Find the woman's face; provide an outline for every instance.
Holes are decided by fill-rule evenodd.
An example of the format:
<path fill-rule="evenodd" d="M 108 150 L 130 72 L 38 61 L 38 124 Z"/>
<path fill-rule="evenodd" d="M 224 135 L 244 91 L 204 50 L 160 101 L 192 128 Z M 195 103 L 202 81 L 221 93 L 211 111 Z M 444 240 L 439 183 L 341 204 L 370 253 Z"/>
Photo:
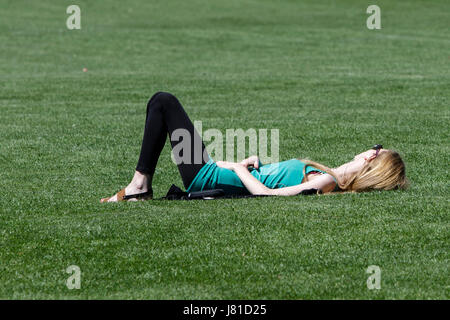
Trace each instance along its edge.
<path fill-rule="evenodd" d="M 378 151 L 372 149 L 365 151 L 359 154 L 354 157 L 354 160 L 365 159 L 363 160 L 368 160 L 372 158 L 376 158 L 375 157 Z M 379 149 L 378 155 L 379 154 L 386 151 L 386 149 Z"/>
<path fill-rule="evenodd" d="M 346 168 L 345 170 L 347 174 L 352 174 L 358 172 L 363 168 L 366 163 L 371 161 L 376 158 L 377 151 L 372 149 L 370 149 L 355 156 L 354 159 L 346 164 Z M 387 149 L 379 149 L 378 155 L 382 153 L 387 151 Z"/>

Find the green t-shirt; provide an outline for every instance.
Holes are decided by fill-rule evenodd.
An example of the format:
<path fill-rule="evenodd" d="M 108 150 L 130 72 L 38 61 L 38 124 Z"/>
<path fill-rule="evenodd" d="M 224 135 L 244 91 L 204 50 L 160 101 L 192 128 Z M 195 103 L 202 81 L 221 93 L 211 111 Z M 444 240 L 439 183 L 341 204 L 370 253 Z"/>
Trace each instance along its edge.
<path fill-rule="evenodd" d="M 250 194 L 237 175 L 234 171 L 219 167 L 211 158 L 200 170 L 186 191 L 191 192 L 215 189 L 223 189 L 227 195 L 246 195 Z M 304 163 L 297 159 L 292 159 L 276 163 L 260 165 L 259 169 L 250 168 L 249 170 L 252 175 L 267 187 L 271 189 L 281 188 L 301 184 L 304 178 L 303 173 Z M 313 171 L 322 171 L 307 165 L 306 173 Z"/>

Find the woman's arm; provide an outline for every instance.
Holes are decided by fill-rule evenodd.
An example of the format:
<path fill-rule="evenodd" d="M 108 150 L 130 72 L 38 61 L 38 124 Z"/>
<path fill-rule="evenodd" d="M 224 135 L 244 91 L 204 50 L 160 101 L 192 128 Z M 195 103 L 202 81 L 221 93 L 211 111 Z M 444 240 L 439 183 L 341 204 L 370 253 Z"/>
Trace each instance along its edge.
<path fill-rule="evenodd" d="M 258 180 L 249 172 L 248 168 L 241 163 L 237 163 L 225 161 L 217 161 L 216 164 L 219 167 L 231 170 L 235 172 L 238 176 L 244 185 L 251 194 L 256 194 L 261 195 L 268 194 L 269 190 L 271 190 L 264 185 Z"/>
<path fill-rule="evenodd" d="M 329 174 L 324 174 L 311 181 L 305 182 L 298 185 L 276 189 L 271 189 L 271 195 L 276 195 L 287 196 L 296 195 L 300 193 L 301 191 L 311 189 L 316 189 L 320 190 L 324 193 L 330 192 L 335 188 L 336 183 L 333 177 Z"/>
<path fill-rule="evenodd" d="M 233 170 L 238 176 L 244 185 L 251 194 L 260 195 L 269 195 L 272 189 L 269 189 L 251 174 L 248 169 L 240 164 L 236 164 L 238 165 L 233 166 L 231 170 Z"/>
<path fill-rule="evenodd" d="M 290 196 L 299 194 L 301 191 L 311 189 L 320 189 L 325 193 L 330 191 L 334 188 L 335 182 L 332 176 L 328 174 L 323 175 L 312 180 L 295 186 L 273 189 L 268 188 L 253 176 L 246 167 L 238 163 L 219 161 L 216 164 L 220 167 L 232 170 L 236 173 L 244 185 L 251 194 L 260 195 L 269 195 Z"/>

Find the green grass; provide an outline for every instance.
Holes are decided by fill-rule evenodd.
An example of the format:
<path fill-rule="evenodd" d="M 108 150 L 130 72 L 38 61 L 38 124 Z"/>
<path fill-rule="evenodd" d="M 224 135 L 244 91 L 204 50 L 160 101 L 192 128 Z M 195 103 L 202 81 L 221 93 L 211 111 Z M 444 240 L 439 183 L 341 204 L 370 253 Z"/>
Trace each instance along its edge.
<path fill-rule="evenodd" d="M 104 299 L 449 299 L 449 186 L 448 182 L 450 65 L 449 10 L 447 1 L 375 1 L 381 8 L 382 30 L 366 29 L 366 8 L 373 2 L 349 1 L 273 1 L 269 0 L 191 1 L 77 1 L 81 8 L 82 30 L 66 30 L 66 7 L 74 1 L 35 1 L 1 0 L 0 11 L 0 299 Z M 203 129 L 214 128 L 279 128 L 281 160 L 304 156 L 331 166 L 338 166 L 375 143 L 400 151 L 405 160 L 411 185 L 408 191 L 309 197 L 291 197 L 185 202 L 158 201 L 104 205 L 97 200 L 118 190 L 130 181 L 139 153 L 147 99 L 156 91 L 169 91 L 178 96 L 193 120 L 203 120 Z M 167 144 L 160 159 L 154 182 L 155 197 L 164 196 L 171 183 L 182 184 Z M 382 271 L 381 290 L 367 290 L 365 270 L 370 265 L 379 265 Z M 68 265 L 78 265 L 82 272 L 81 290 L 67 290 Z"/>

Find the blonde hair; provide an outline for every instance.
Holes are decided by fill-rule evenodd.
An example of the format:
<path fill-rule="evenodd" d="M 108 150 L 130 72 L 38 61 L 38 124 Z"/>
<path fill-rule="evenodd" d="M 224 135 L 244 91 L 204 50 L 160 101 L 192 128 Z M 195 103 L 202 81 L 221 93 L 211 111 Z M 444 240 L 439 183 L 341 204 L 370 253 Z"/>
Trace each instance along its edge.
<path fill-rule="evenodd" d="M 408 185 L 408 181 L 406 177 L 405 165 L 399 154 L 396 152 L 391 150 L 387 150 L 381 153 L 373 160 L 365 164 L 361 170 L 348 177 L 339 177 L 328 167 L 316 162 L 308 160 L 300 160 L 306 164 L 303 170 L 303 175 L 307 182 L 306 167 L 311 166 L 332 175 L 336 180 L 341 191 L 346 192 L 362 192 L 376 190 L 382 190 L 405 189 Z"/>

